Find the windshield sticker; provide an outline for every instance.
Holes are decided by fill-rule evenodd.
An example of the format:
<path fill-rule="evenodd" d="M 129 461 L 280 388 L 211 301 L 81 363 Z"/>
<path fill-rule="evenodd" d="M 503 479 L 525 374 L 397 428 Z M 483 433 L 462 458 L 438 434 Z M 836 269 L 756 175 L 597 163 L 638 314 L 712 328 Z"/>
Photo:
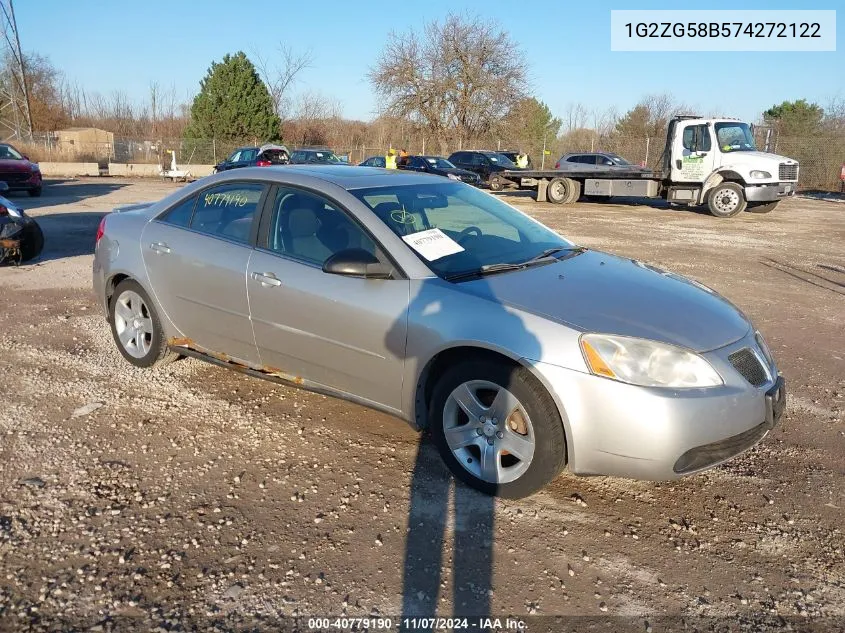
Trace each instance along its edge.
<path fill-rule="evenodd" d="M 407 243 L 424 258 L 429 261 L 434 261 L 443 257 L 465 251 L 465 249 L 439 229 L 435 228 L 403 236 L 402 239 Z"/>

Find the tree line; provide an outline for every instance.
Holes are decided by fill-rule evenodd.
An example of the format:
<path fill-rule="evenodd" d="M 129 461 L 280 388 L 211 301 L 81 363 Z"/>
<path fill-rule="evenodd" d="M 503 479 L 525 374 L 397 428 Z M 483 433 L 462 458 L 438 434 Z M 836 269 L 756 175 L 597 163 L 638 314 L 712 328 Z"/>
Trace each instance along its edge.
<path fill-rule="evenodd" d="M 109 130 L 119 137 L 141 139 L 215 139 L 222 142 L 281 141 L 296 145 L 362 146 L 379 147 L 412 142 L 443 154 L 458 147 L 495 142 L 517 143 L 529 150 L 560 146 L 587 148 L 616 137 L 660 139 L 665 133 L 668 119 L 677 112 L 690 110 L 670 95 L 648 95 L 621 116 L 612 108 L 597 113 L 575 103 L 555 117 L 549 107 L 532 94 L 528 63 L 518 45 L 500 25 L 490 19 L 450 13 L 443 21 L 432 21 L 419 30 L 390 34 L 367 77 L 382 105 L 380 115 L 370 121 L 344 119 L 340 101 L 313 90 L 292 91 L 301 73 L 312 64 L 311 53 L 295 51 L 282 45 L 271 59 L 238 51 L 212 63 L 193 97 L 180 99 L 175 88 L 151 84 L 146 102 L 137 103 L 118 90 L 106 96 L 95 94 L 70 81 L 45 57 L 31 53 L 25 57 L 34 132 L 48 132 L 70 126 L 91 126 Z M 801 99 L 775 105 L 762 112 L 760 121 L 784 137 L 840 135 L 845 131 L 845 100 L 833 101 L 827 108 Z M 10 72 L 0 72 L 0 81 L 7 82 Z M 14 84 L 5 85 L 7 91 L 18 90 Z"/>

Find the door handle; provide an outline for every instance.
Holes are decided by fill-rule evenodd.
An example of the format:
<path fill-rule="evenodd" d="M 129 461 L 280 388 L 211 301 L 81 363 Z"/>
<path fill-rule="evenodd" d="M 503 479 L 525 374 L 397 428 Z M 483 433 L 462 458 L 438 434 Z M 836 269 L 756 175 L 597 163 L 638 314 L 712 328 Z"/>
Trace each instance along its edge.
<path fill-rule="evenodd" d="M 159 254 L 167 254 L 171 252 L 171 248 L 167 244 L 163 242 L 156 242 L 151 244 L 150 245 L 150 249 Z"/>
<path fill-rule="evenodd" d="M 682 161 L 681 159 L 677 159 L 676 161 L 676 165 L 677 169 L 682 169 Z"/>
<path fill-rule="evenodd" d="M 256 281 L 260 283 L 264 286 L 281 286 L 282 283 L 272 272 L 268 273 L 251 272 L 251 278 Z"/>

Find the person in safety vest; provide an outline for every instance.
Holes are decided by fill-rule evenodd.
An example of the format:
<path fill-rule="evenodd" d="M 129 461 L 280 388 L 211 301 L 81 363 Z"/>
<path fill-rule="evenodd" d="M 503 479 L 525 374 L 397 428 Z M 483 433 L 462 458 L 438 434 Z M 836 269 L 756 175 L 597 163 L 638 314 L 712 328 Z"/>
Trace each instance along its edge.
<path fill-rule="evenodd" d="M 524 152 L 520 152 L 516 158 L 516 166 L 523 169 L 528 167 L 528 156 Z"/>
<path fill-rule="evenodd" d="M 397 159 L 395 150 L 391 148 L 388 153 L 385 157 L 385 168 L 390 169 L 397 169 Z"/>

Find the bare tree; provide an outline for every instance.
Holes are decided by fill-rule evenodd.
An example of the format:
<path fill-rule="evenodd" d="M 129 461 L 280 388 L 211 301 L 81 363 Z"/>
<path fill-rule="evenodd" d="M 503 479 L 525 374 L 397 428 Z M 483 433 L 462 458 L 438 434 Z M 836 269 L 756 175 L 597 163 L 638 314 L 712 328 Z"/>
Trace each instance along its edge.
<path fill-rule="evenodd" d="M 300 73 L 311 66 L 313 61 L 313 54 L 311 50 L 303 52 L 297 52 L 287 45 L 280 44 L 278 48 L 280 60 L 278 64 L 273 64 L 259 53 L 252 53 L 256 61 L 255 65 L 267 87 L 273 101 L 275 112 L 282 122 L 288 117 L 293 101 L 290 95 L 290 89 Z"/>
<path fill-rule="evenodd" d="M 508 35 L 494 22 L 471 17 L 449 14 L 443 23 L 431 22 L 424 27 L 422 35 L 411 31 L 403 35 L 391 33 L 375 67 L 369 72 L 369 79 L 384 101 L 381 114 L 408 118 L 440 143 L 441 152 L 445 153 L 450 139 L 462 140 L 479 138 L 493 130 L 499 120 L 513 104 L 525 95 L 527 88 L 527 65 L 522 54 Z"/>
<path fill-rule="evenodd" d="M 567 106 L 563 119 L 564 132 L 570 132 L 574 130 L 586 128 L 589 117 L 589 111 L 580 103 L 570 103 Z"/>

